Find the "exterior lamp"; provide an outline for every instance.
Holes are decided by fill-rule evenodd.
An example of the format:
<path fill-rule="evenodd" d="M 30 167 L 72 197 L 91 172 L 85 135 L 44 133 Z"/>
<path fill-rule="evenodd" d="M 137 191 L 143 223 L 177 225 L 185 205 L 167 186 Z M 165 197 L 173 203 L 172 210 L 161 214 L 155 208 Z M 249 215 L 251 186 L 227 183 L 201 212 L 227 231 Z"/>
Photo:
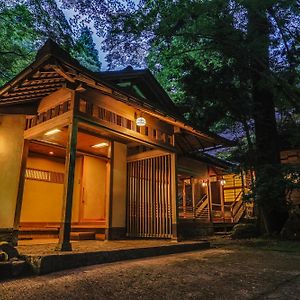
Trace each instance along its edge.
<path fill-rule="evenodd" d="M 139 117 L 137 118 L 136 119 L 136 125 L 142 127 L 146 125 L 146 119 L 143 117 Z"/>
<path fill-rule="evenodd" d="M 207 181 L 203 180 L 201 185 L 203 186 L 201 187 L 207 187 L 208 184 Z"/>
<path fill-rule="evenodd" d="M 220 183 L 223 187 L 226 183 L 227 182 L 223 179 L 222 180 L 221 178 Z"/>

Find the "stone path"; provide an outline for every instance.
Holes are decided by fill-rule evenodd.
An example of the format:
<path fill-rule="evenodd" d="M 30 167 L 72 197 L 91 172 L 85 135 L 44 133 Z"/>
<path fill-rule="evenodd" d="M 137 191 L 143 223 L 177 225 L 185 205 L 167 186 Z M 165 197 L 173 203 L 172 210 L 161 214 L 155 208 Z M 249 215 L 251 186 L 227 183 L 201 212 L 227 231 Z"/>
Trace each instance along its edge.
<path fill-rule="evenodd" d="M 265 299 L 287 299 L 292 300 L 300 299 L 300 252 L 247 246 L 236 244 L 222 244 L 218 243 L 217 248 L 206 250 L 116 263 L 86 267 L 74 270 L 59 272 L 43 276 L 8 281 L 0 283 L 0 299 L 28 300 L 51 299 L 59 300 L 68 299 L 147 299 Z"/>

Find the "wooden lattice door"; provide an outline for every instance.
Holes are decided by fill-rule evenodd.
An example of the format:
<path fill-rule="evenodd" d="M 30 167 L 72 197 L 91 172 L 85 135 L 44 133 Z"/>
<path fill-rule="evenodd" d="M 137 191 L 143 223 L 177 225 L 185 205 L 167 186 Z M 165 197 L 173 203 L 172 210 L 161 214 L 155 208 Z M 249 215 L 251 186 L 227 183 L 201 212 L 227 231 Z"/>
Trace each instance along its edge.
<path fill-rule="evenodd" d="M 165 155 L 136 161 L 128 162 L 127 180 L 128 184 L 127 191 L 127 235 L 130 237 L 145 237 L 166 238 L 171 237 L 172 229 L 171 189 L 171 159 L 170 155 Z"/>

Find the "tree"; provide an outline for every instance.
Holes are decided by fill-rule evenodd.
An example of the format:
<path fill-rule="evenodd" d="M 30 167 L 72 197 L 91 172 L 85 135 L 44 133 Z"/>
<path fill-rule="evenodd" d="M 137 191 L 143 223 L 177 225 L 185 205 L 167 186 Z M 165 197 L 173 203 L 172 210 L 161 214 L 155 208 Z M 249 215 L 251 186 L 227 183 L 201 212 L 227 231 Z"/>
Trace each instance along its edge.
<path fill-rule="evenodd" d="M 84 65 L 93 71 L 99 71 L 101 65 L 99 61 L 98 54 L 92 39 L 91 32 L 86 28 L 84 28 L 77 39 L 63 13 L 59 8 L 54 0 L 43 0 L 4 1 L 0 1 L 0 85 L 10 80 L 33 61 L 37 51 L 42 44 L 50 37 L 68 51 Z"/>
<path fill-rule="evenodd" d="M 30 63 L 30 62 L 34 57 L 34 45 L 32 42 L 37 38 L 38 34 L 33 28 L 34 21 L 28 9 L 23 5 L 17 5 L 13 7 L 8 7 L 3 0 L 0 3 L 0 77 L 0 85 L 3 84 L 10 79 L 20 70 Z"/>
<path fill-rule="evenodd" d="M 106 37 L 103 49 L 109 52 L 107 59 L 110 67 L 119 66 L 120 62 L 140 66 L 147 63 L 178 105 L 184 108 L 189 119 L 201 126 L 215 130 L 224 128 L 224 124 L 233 128 L 241 128 L 247 139 L 251 164 L 255 167 L 257 179 L 256 186 L 256 197 L 268 231 L 274 232 L 280 229 L 287 215 L 287 208 L 284 196 L 284 182 L 279 163 L 279 144 L 276 120 L 276 109 L 284 110 L 299 109 L 299 69 L 300 29 L 299 1 L 292 0 L 282 1 L 268 0 L 264 1 L 254 0 L 211 0 L 195 1 L 181 0 L 173 1 L 163 0 L 151 1 L 143 0 L 135 7 L 131 1 L 117 1 L 91 0 L 88 6 L 85 0 L 77 1 L 65 0 L 67 7 L 75 7 L 81 17 L 76 21 L 87 22 L 85 15 L 93 21 L 98 32 Z"/>
<path fill-rule="evenodd" d="M 87 27 L 83 27 L 81 30 L 79 38 L 76 41 L 71 53 L 81 64 L 92 71 L 96 72 L 100 72 L 101 66 L 101 64 L 99 60 L 99 55 L 94 43 L 91 30 Z"/>

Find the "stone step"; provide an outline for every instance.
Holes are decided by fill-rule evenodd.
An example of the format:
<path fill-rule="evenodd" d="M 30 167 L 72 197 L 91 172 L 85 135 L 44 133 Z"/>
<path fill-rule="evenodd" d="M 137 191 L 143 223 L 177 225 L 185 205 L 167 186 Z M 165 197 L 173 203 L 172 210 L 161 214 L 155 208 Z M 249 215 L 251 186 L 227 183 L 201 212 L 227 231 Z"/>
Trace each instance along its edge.
<path fill-rule="evenodd" d="M 71 232 L 70 238 L 72 239 L 70 240 L 95 240 L 95 232 Z"/>
<path fill-rule="evenodd" d="M 98 233 L 95 235 L 95 239 L 97 240 L 104 241 L 105 239 L 105 234 L 103 233 Z"/>

